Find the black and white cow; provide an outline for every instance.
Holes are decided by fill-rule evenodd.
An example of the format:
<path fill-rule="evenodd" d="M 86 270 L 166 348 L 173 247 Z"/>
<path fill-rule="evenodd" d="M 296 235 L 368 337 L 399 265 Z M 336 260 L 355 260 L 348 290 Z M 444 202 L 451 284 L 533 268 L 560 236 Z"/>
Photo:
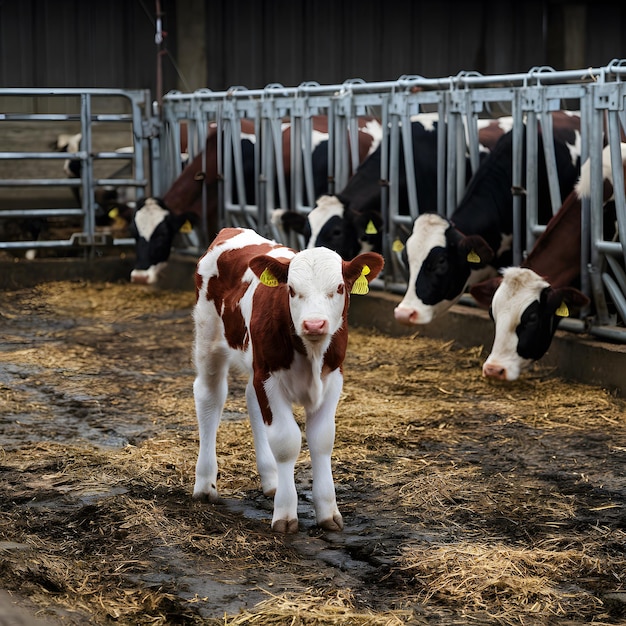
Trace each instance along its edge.
<path fill-rule="evenodd" d="M 213 124 L 209 129 L 204 153 L 198 154 L 186 167 L 163 196 L 162 207 L 168 211 L 162 215 L 162 219 L 169 222 L 172 228 L 167 225 L 154 233 L 162 241 L 146 247 L 138 241 L 136 266 L 131 274 L 131 283 L 155 283 L 167 262 L 176 231 L 172 227 L 187 221 L 196 224 L 201 220 L 203 190 L 206 195 L 206 205 L 208 228 L 207 237 L 210 241 L 217 232 L 218 173 L 217 169 L 218 149 L 217 125 Z M 314 193 L 318 196 L 328 189 L 328 119 L 324 116 L 313 116 L 312 121 L 312 160 Z M 244 182 L 247 202 L 255 201 L 256 184 L 254 156 L 256 139 L 254 121 L 245 119 L 241 123 L 241 142 Z M 373 117 L 363 116 L 358 118 L 358 151 L 361 162 L 380 141 L 380 123 Z M 282 143 L 283 163 L 286 185 L 288 189 L 291 181 L 291 125 L 285 122 L 282 126 Z M 233 187 L 233 198 L 236 198 L 236 187 Z"/>
<path fill-rule="evenodd" d="M 336 251 L 345 259 L 352 258 L 355 254 L 371 250 L 382 253 L 382 227 L 383 223 L 381 167 L 382 149 L 380 145 L 362 164 L 343 190 L 335 195 L 326 195 L 319 198 L 314 209 L 307 215 L 284 211 L 276 212 L 272 219 L 281 222 L 286 231 L 293 230 L 303 235 L 308 248 L 323 246 Z M 419 211 L 424 213 L 437 211 L 437 114 L 423 113 L 412 118 L 411 127 L 414 174 Z M 510 126 L 512 118 L 478 120 L 478 131 L 481 155 L 487 154 Z M 400 214 L 410 215 L 409 201 L 403 144 L 401 143 L 399 152 L 398 191 L 398 207 Z M 467 158 L 466 181 L 471 175 L 470 162 Z"/>
<path fill-rule="evenodd" d="M 461 202 L 449 220 L 438 216 L 421 215 L 416 219 L 405 249 L 409 268 L 408 286 L 403 299 L 393 312 L 397 321 L 407 324 L 426 324 L 445 311 L 461 297 L 467 287 L 495 273 L 496 268 L 511 265 L 510 247 L 513 229 L 512 154 L 512 132 L 503 135 L 471 180 Z M 554 143 L 561 196 L 565 197 L 573 188 L 579 173 L 580 116 L 561 112 L 553 113 Z M 548 182 L 541 135 L 539 139 L 538 186 L 539 219 L 545 224 L 552 215 Z"/>

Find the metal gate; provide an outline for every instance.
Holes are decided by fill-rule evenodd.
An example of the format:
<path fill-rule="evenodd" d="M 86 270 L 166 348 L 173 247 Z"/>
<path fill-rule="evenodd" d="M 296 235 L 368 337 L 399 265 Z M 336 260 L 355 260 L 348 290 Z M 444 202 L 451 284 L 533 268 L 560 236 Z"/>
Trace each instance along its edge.
<path fill-rule="evenodd" d="M 474 172 L 479 163 L 478 119 L 506 114 L 513 117 L 513 187 L 521 188 L 525 178 L 525 221 L 521 196 L 513 198 L 514 232 L 513 252 L 515 264 L 519 264 L 547 225 L 539 223 L 537 201 L 537 133 L 523 133 L 524 125 L 531 130 L 541 126 L 544 137 L 552 134 L 552 111 L 567 109 L 581 113 L 581 163 L 590 160 L 592 181 L 590 201 L 583 202 L 583 233 L 581 255 L 581 288 L 595 301 L 595 318 L 569 321 L 570 330 L 582 330 L 618 341 L 626 341 L 626 292 L 625 253 L 621 242 L 626 241 L 626 214 L 620 141 L 626 130 L 626 61 L 614 61 L 604 67 L 562 73 L 542 66 L 523 74 L 492 76 L 463 72 L 454 77 L 433 79 L 410 75 L 393 82 L 371 83 L 355 80 L 339 85 L 304 84 L 292 89 L 273 84 L 262 90 L 235 88 L 225 92 L 198 91 L 192 94 L 171 93 L 164 97 L 164 139 L 175 147 L 180 123 L 189 123 L 197 151 L 210 123 L 216 123 L 222 144 L 217 174 L 222 182 L 220 225 L 252 225 L 257 231 L 294 246 L 271 222 L 271 211 L 279 205 L 304 214 L 316 205 L 309 182 L 311 151 L 304 148 L 310 140 L 310 122 L 312 115 L 328 115 L 330 130 L 328 148 L 328 193 L 339 191 L 347 184 L 349 167 L 358 163 L 346 149 L 345 134 L 354 133 L 356 117 L 367 113 L 376 115 L 382 122 L 384 134 L 381 149 L 382 210 L 385 216 L 384 255 L 387 261 L 383 286 L 390 291 L 405 292 L 406 276 L 394 250 L 394 242 L 411 226 L 419 211 L 415 181 L 408 176 L 409 214 L 400 214 L 398 203 L 399 146 L 404 145 L 407 171 L 412 171 L 411 118 L 419 113 L 436 112 L 438 119 L 438 212 L 448 216 L 454 211 L 466 186 L 464 162 L 468 153 Z M 602 151 L 605 143 L 610 144 L 619 241 L 604 241 L 602 226 Z M 254 120 L 257 188 L 256 203 L 248 202 L 242 192 L 241 120 Z M 292 139 L 292 193 L 287 199 L 281 178 L 279 144 L 275 139 L 275 129 L 285 120 L 297 131 Z M 561 205 L 553 142 L 543 141 L 553 214 Z M 240 190 L 238 203 L 233 202 L 230 192 L 234 185 Z M 176 171 L 164 172 L 164 181 L 172 181 Z M 525 172 L 522 168 L 524 149 L 527 154 Z M 613 303 L 614 314 L 609 313 L 608 299 Z"/>
<path fill-rule="evenodd" d="M 151 105 L 149 91 L 94 89 L 0 89 L 0 136 L 5 138 L 2 144 L 19 144 L 19 139 L 9 140 L 10 134 L 19 135 L 20 128 L 28 128 L 29 150 L 0 151 L 0 167 L 3 171 L 0 188 L 21 188 L 36 196 L 36 190 L 77 190 L 79 197 L 74 203 L 70 194 L 59 194 L 58 206 L 50 207 L 51 201 L 44 196 L 31 201 L 18 202 L 14 197 L 4 198 L 0 210 L 0 221 L 62 218 L 77 221 L 77 230 L 66 239 L 43 240 L 26 237 L 22 240 L 0 241 L 0 250 L 79 248 L 86 254 L 93 255 L 98 247 L 108 245 L 134 245 L 134 240 L 126 238 L 115 239 L 109 234 L 98 230 L 95 223 L 96 189 L 107 186 L 129 190 L 135 198 L 143 197 L 149 182 L 149 139 L 154 134 L 150 114 Z M 50 141 L 58 134 L 80 135 L 80 142 L 71 152 L 57 152 Z M 126 150 L 99 147 L 113 133 L 123 138 L 123 145 L 115 146 Z M 68 177 L 63 171 L 62 161 L 73 161 L 80 173 L 78 177 Z M 115 172 L 103 178 L 98 172 L 99 164 L 114 164 Z M 41 113 L 41 109 L 60 109 L 65 112 Z M 28 178 L 21 175 L 25 171 L 31 174 Z"/>

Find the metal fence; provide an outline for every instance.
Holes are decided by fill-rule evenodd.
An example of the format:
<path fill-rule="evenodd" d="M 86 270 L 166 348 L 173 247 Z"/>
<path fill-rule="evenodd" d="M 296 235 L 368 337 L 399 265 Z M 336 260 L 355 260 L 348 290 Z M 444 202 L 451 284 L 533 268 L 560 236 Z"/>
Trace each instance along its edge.
<path fill-rule="evenodd" d="M 345 135 L 356 137 L 356 116 L 372 113 L 382 121 L 384 136 L 381 148 L 382 211 L 385 215 L 384 254 L 388 261 L 383 286 L 390 291 L 405 292 L 406 276 L 393 251 L 395 240 L 411 226 L 419 211 L 414 178 L 408 177 L 409 214 L 402 214 L 398 205 L 399 146 L 403 145 L 408 171 L 412 171 L 411 117 L 420 113 L 435 112 L 438 117 L 438 212 L 448 216 L 454 211 L 465 188 L 465 161 L 468 153 L 474 171 L 479 162 L 478 119 L 509 114 L 513 119 L 513 187 L 521 187 L 525 178 L 525 208 L 519 195 L 513 197 L 514 263 L 518 264 L 547 225 L 539 222 L 537 200 L 537 133 L 523 133 L 524 124 L 530 131 L 540 125 L 544 137 L 551 136 L 551 112 L 564 109 L 581 113 L 581 162 L 591 159 L 591 199 L 582 205 L 581 288 L 593 299 L 595 312 L 592 319 L 568 321 L 570 330 L 583 330 L 619 341 L 626 341 L 626 275 L 624 271 L 625 252 L 621 242 L 626 241 L 626 212 L 620 140 L 626 128 L 626 62 L 615 60 L 605 67 L 563 72 L 540 66 L 523 74 L 484 76 L 470 72 L 436 80 L 410 75 L 393 82 L 367 83 L 356 79 L 339 85 L 303 84 L 293 89 L 273 84 L 260 91 L 237 87 L 224 92 L 169 93 L 163 100 L 164 138 L 171 153 L 177 144 L 180 124 L 188 123 L 191 150 L 200 150 L 209 123 L 215 123 L 224 146 L 218 166 L 218 178 L 223 181 L 220 222 L 221 226 L 248 223 L 251 216 L 258 231 L 293 245 L 270 221 L 271 210 L 279 206 L 306 213 L 315 205 L 310 182 L 310 122 L 313 115 L 329 116 L 328 173 L 328 193 L 339 192 L 347 183 L 349 169 L 359 164 L 344 140 Z M 255 150 L 258 157 L 256 204 L 240 193 L 237 203 L 231 197 L 232 184 L 243 190 L 239 124 L 244 118 L 255 121 Z M 611 151 L 619 241 L 603 240 L 602 151 L 607 141 Z M 277 163 L 281 163 L 280 143 L 275 140 L 275 131 L 285 119 L 293 124 L 291 152 L 292 166 L 291 198 L 287 198 Z M 553 213 L 562 205 L 552 141 L 543 141 Z M 163 181 L 171 181 L 178 172 L 171 169 L 163 173 Z M 527 150 L 525 172 L 522 155 Z"/>
<path fill-rule="evenodd" d="M 133 243 L 101 236 L 95 228 L 95 189 L 104 185 L 133 188 L 140 199 L 150 188 L 153 195 L 162 195 L 181 171 L 180 146 L 185 124 L 190 159 L 202 151 L 210 123 L 218 127 L 219 225 L 251 225 L 262 233 L 297 247 L 304 242 L 282 232 L 270 219 L 273 209 L 281 207 L 307 214 L 315 205 L 312 177 L 312 117 L 318 115 L 328 116 L 328 194 L 342 191 L 359 162 L 356 138 L 358 116 L 373 115 L 383 123 L 380 180 L 384 225 L 383 252 L 388 263 L 381 286 L 393 292 L 404 292 L 407 278 L 394 250 L 394 241 L 405 236 L 419 212 L 415 179 L 407 176 L 409 211 L 402 212 L 397 201 L 401 146 L 404 150 L 407 171 L 412 171 L 411 117 L 424 112 L 438 115 L 437 186 L 438 212 L 451 216 L 465 188 L 467 154 L 475 172 L 479 162 L 478 119 L 510 115 L 513 121 L 513 187 L 526 186 L 525 207 L 517 194 L 513 199 L 514 224 L 527 224 L 514 230 L 513 259 L 518 265 L 546 225 L 539 223 L 537 201 L 537 133 L 523 133 L 523 126 L 533 130 L 540 123 L 544 137 L 551 133 L 551 113 L 562 108 L 581 113 L 581 161 L 591 160 L 591 199 L 582 204 L 581 286 L 594 302 L 594 317 L 570 321 L 564 326 L 626 343 L 626 293 L 625 252 L 621 242 L 626 241 L 626 206 L 620 142 L 626 130 L 626 61 L 613 61 L 605 67 L 565 72 L 540 67 L 523 74 L 484 76 L 469 72 L 437 80 L 407 75 L 393 82 L 369 83 L 354 79 L 339 85 L 302 84 L 292 89 L 273 84 L 259 91 L 236 87 L 224 92 L 169 93 L 163 99 L 161 121 L 152 115 L 150 96 L 146 91 L 58 89 L 0 90 L 0 126 L 21 121 L 32 125 L 73 123 L 82 135 L 81 150 L 66 155 L 49 150 L 0 152 L 0 164 L 25 160 L 78 159 L 82 166 L 81 179 L 2 177 L 0 187 L 79 187 L 83 198 L 81 208 L 0 208 L 0 219 L 63 216 L 76 216 L 83 225 L 68 241 L 0 241 L 0 249 L 81 246 L 92 252 L 101 245 Z M 63 115 L 13 114 L 5 104 L 12 97 L 76 97 L 78 110 Z M 605 142 L 611 149 L 618 239 L 606 242 L 603 231 L 602 153 Z M 93 143 L 94 127 L 115 123 L 127 124 L 132 152 L 97 151 Z M 255 197 L 246 199 L 241 147 L 241 120 L 254 121 Z M 115 159 L 129 160 L 133 174 L 123 178 L 101 178 L 96 175 L 95 163 Z M 554 213 L 561 205 L 552 142 L 543 141 Z M 286 119 L 292 124 L 290 155 L 290 185 L 285 179 L 280 131 Z M 92 104 L 102 97 L 117 97 L 126 103 L 120 113 L 98 113 Z M 527 150 L 525 172 L 522 155 Z"/>
<path fill-rule="evenodd" d="M 91 255 L 101 245 L 134 245 L 133 239 L 112 239 L 111 235 L 96 229 L 96 190 L 100 187 L 132 190 L 129 195 L 135 198 L 142 197 L 149 183 L 150 138 L 156 134 L 151 113 L 150 93 L 143 90 L 75 89 L 0 89 L 0 136 L 4 147 L 24 147 L 20 140 L 9 138 L 16 128 L 28 128 L 28 150 L 0 151 L 0 164 L 3 174 L 0 180 L 0 188 L 27 188 L 32 196 L 39 189 L 53 190 L 66 189 L 78 191 L 78 200 L 73 202 L 71 194 L 60 194 L 57 202 L 53 203 L 45 198 L 34 202 L 17 201 L 11 198 L 3 198 L 3 205 L 0 209 L 0 221 L 45 219 L 54 218 L 75 219 L 77 229 L 67 239 L 45 240 L 40 239 L 0 241 L 0 250 L 79 248 Z M 49 140 L 63 133 L 82 136 L 75 150 L 58 152 Z M 69 112 L 44 114 L 34 112 L 41 108 L 40 101 L 52 99 L 62 99 Z M 71 177 L 64 173 L 62 161 L 74 161 L 79 176 Z M 99 164 L 113 164 L 114 171 L 105 177 L 99 176 Z M 111 148 L 111 134 L 123 139 L 124 151 Z M 31 112 L 24 112 L 26 102 L 31 102 Z M 24 178 L 24 172 L 32 175 Z M 62 204 L 51 207 L 46 204 Z"/>

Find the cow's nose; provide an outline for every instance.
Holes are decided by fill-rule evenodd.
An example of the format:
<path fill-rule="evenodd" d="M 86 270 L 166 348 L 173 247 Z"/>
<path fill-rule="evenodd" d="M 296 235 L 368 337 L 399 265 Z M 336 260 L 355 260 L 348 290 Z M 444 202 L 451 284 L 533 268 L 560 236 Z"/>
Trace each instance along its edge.
<path fill-rule="evenodd" d="M 327 320 L 321 319 L 307 319 L 303 321 L 303 328 L 305 333 L 309 335 L 321 335 L 327 333 L 328 324 Z"/>
<path fill-rule="evenodd" d="M 130 278 L 131 283 L 138 284 L 149 284 L 149 276 L 147 272 L 143 270 L 132 270 Z"/>
<path fill-rule="evenodd" d="M 490 378 L 494 378 L 502 380 L 506 380 L 506 368 L 496 363 L 485 363 L 483 367 L 483 376 Z"/>
<path fill-rule="evenodd" d="M 394 315 L 396 320 L 401 323 L 406 324 L 417 324 L 419 319 L 419 315 L 417 310 L 411 308 L 401 307 L 399 306 L 394 309 Z"/>

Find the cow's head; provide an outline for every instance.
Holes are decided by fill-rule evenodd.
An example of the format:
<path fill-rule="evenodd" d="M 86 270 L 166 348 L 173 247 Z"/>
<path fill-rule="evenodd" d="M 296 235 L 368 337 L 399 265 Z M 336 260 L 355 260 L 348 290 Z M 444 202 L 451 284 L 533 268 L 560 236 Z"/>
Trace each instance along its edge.
<path fill-rule="evenodd" d="M 374 253 L 365 253 L 349 261 L 343 261 L 337 253 L 326 248 L 313 248 L 298 252 L 292 259 L 277 258 L 269 255 L 262 255 L 255 257 L 250 261 L 249 266 L 265 286 L 275 287 L 282 284 L 288 286 L 290 314 L 295 331 L 302 340 L 308 352 L 323 354 L 328 346 L 332 337 L 346 322 L 347 306 L 349 293 L 367 293 L 369 282 L 379 274 L 384 262 L 381 255 Z"/>
<path fill-rule="evenodd" d="M 504 270 L 503 275 L 472 287 L 471 292 L 475 299 L 484 306 L 490 305 L 490 314 L 495 324 L 495 338 L 491 353 L 483 365 L 483 376 L 510 381 L 517 379 L 521 373 L 546 353 L 549 347 L 560 320 L 564 317 L 568 317 L 571 311 L 587 305 L 589 301 L 585 295 L 573 287 L 553 288 L 547 281 L 530 269 L 513 267 Z"/>
<path fill-rule="evenodd" d="M 456 230 L 448 220 L 436 214 L 426 213 L 418 216 L 414 224 L 413 231 L 406 244 L 405 250 L 409 272 L 409 279 L 406 293 L 401 303 L 396 307 L 394 314 L 397 321 L 407 324 L 426 324 L 445 311 L 460 298 L 469 282 L 472 272 L 478 272 L 486 267 L 493 257 L 493 252 L 481 236 L 466 236 Z"/>
<path fill-rule="evenodd" d="M 372 251 L 380 252 L 382 248 L 382 219 L 379 212 L 355 212 L 345 205 L 339 197 L 335 196 L 324 195 L 318 198 L 316 205 L 306 216 L 290 211 L 277 211 L 273 219 L 279 219 L 285 231 L 294 231 L 303 235 L 306 248 L 325 247 L 337 252 L 342 258 L 348 260 L 363 252 Z"/>
<path fill-rule="evenodd" d="M 156 283 L 169 258 L 173 239 L 185 220 L 184 216 L 171 214 L 160 198 L 149 197 L 139 201 L 131 225 L 131 232 L 136 241 L 136 256 L 135 267 L 131 273 L 131 282 L 135 283 L 150 284 Z"/>

